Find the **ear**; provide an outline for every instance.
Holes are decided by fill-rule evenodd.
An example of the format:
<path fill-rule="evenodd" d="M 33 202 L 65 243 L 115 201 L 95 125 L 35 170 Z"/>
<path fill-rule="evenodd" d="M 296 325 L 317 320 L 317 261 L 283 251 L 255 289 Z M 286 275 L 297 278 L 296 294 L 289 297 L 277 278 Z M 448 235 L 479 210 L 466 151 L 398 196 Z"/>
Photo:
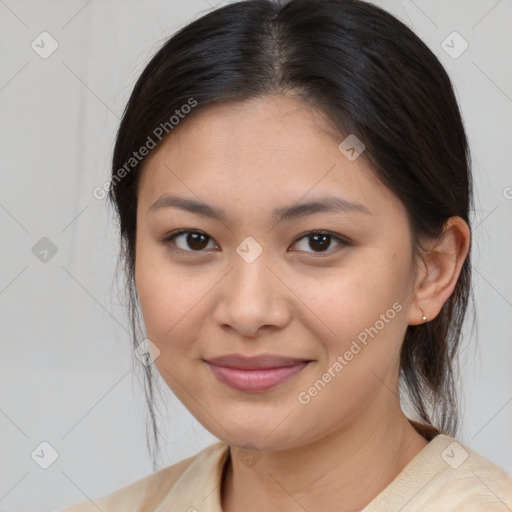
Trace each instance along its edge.
<path fill-rule="evenodd" d="M 466 222 L 461 217 L 455 216 L 449 218 L 445 223 L 441 239 L 431 243 L 427 251 L 421 254 L 412 302 L 408 317 L 408 325 L 422 324 L 423 313 L 429 322 L 438 315 L 443 305 L 451 295 L 456 285 L 462 266 L 470 249 L 470 230 Z"/>

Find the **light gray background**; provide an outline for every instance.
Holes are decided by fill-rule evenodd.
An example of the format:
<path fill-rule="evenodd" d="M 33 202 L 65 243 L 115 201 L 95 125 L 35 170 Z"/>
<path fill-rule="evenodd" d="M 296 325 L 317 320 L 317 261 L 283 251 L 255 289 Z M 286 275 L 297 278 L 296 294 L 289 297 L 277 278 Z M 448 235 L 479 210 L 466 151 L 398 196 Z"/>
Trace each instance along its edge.
<path fill-rule="evenodd" d="M 133 373 L 126 316 L 113 283 L 118 237 L 105 202 L 94 198 L 91 191 L 109 179 L 109 164 L 119 118 L 138 75 L 151 55 L 175 30 L 214 7 L 205 0 L 149 1 L 38 1 L 0 0 L 0 215 L 2 248 L 0 266 L 1 349 L 0 368 L 0 511 L 26 512 L 50 510 L 104 495 L 152 472 L 145 439 L 145 407 L 139 373 Z M 511 147 L 512 143 L 511 0 L 391 1 L 379 2 L 413 29 L 439 57 L 453 79 L 472 146 L 476 192 L 476 210 L 474 214 L 474 279 L 479 330 L 472 334 L 467 330 L 462 386 L 464 424 L 459 439 L 512 474 L 512 286 L 510 256 L 512 252 L 512 198 Z M 161 418 L 166 456 L 161 468 L 191 455 L 215 441 L 168 391 L 169 406 Z M 48 469 L 41 469 L 30 456 L 43 440 L 53 445 L 59 457 Z M 43 30 L 49 32 L 60 46 L 51 56 L 43 60 L 30 46 Z M 440 45 L 455 30 L 470 44 L 461 56 L 453 60 Z M 58 252 L 44 264 L 31 250 L 42 237 L 50 238 Z"/>

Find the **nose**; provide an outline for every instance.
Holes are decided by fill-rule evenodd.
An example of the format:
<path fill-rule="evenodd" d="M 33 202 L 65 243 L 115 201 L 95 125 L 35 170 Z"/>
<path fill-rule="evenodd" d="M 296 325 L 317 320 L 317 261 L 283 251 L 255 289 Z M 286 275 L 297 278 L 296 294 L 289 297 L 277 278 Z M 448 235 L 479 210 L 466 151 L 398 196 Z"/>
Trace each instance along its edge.
<path fill-rule="evenodd" d="M 290 320 L 290 303 L 287 299 L 287 294 L 292 294 L 279 276 L 279 271 L 271 267 L 265 257 L 261 255 L 254 261 L 249 263 L 235 253 L 233 260 L 233 267 L 219 284 L 218 291 L 219 296 L 215 306 L 214 319 L 221 328 L 235 330 L 240 336 L 252 338 L 256 336 L 262 328 L 276 329 L 285 327 Z"/>

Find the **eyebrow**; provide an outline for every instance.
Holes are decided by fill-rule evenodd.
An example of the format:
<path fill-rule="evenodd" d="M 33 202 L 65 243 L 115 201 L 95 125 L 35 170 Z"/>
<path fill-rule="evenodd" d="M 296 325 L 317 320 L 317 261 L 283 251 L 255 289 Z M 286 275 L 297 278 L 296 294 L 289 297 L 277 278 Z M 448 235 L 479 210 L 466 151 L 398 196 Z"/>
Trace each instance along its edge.
<path fill-rule="evenodd" d="M 280 207 L 273 210 L 272 214 L 272 218 L 275 224 L 292 219 L 318 213 L 361 213 L 372 215 L 368 208 L 360 203 L 334 196 L 325 196 L 314 200 L 285 207 Z M 227 219 L 226 211 L 220 208 L 214 207 L 203 202 L 176 196 L 167 196 L 160 197 L 148 210 L 148 213 L 156 211 L 165 208 L 173 207 L 199 215 L 225 222 Z"/>

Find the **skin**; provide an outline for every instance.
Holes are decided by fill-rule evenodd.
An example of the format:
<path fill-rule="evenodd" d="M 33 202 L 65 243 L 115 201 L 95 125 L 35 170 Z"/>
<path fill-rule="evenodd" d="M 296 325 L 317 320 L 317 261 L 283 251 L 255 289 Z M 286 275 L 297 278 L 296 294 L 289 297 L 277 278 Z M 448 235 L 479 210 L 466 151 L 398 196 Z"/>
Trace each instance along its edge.
<path fill-rule="evenodd" d="M 421 323 L 422 314 L 433 320 L 453 290 L 469 247 L 469 228 L 458 216 L 447 221 L 444 239 L 414 260 L 407 213 L 401 201 L 377 179 L 363 155 L 351 162 L 337 149 L 343 137 L 333 131 L 319 112 L 290 95 L 267 95 L 247 102 L 206 107 L 193 114 L 174 129 L 171 137 L 148 157 L 139 185 L 136 246 L 136 285 L 147 335 L 160 352 L 154 362 L 166 383 L 203 426 L 231 446 L 231 456 L 221 488 L 222 510 L 351 511 L 363 509 L 428 442 L 410 424 L 400 408 L 398 396 L 399 352 L 407 326 Z M 250 355 L 275 354 L 313 360 L 306 368 L 275 388 L 259 393 L 238 392 L 218 380 L 203 359 L 231 353 Z M 273 208 L 286 206 L 332 194 L 364 205 L 369 212 L 320 212 L 275 224 L 270 216 Z M 299 403 L 298 394 L 308 390 L 350 346 L 361 332 L 373 325 L 397 302 L 401 308 L 309 403 Z M 226 220 L 220 221 L 173 207 L 149 210 L 155 201 L 166 194 L 192 199 L 226 210 Z M 235 250 L 250 235 L 264 251 L 250 264 Z M 202 248 L 188 243 L 186 234 L 166 243 L 162 239 L 179 229 L 199 230 L 206 235 Z M 323 252 L 306 233 L 323 229 L 351 242 L 347 246 L 332 238 Z M 256 463 L 247 465 L 239 454 L 252 454 Z M 249 442 L 255 448 L 242 448 Z"/>

